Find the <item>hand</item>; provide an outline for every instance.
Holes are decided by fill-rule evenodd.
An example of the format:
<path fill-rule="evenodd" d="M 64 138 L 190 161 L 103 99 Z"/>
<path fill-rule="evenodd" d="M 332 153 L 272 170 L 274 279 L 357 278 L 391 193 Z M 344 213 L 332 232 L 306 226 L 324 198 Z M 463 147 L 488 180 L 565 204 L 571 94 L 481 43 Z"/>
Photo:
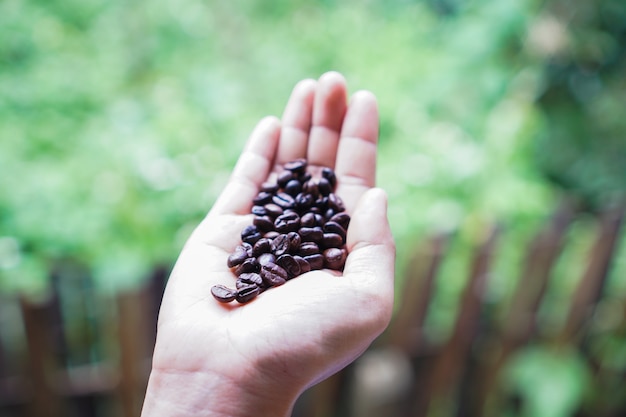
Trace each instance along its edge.
<path fill-rule="evenodd" d="M 378 111 L 375 97 L 367 91 L 356 92 L 348 105 L 345 80 L 339 73 L 329 72 L 316 80 L 304 80 L 296 85 L 284 111 L 282 122 L 273 117 L 263 118 L 253 131 L 225 189 L 211 210 L 187 242 L 170 277 L 161 307 L 152 370 L 142 416 L 288 416 L 297 397 L 307 388 L 336 372 L 358 357 L 387 326 L 392 312 L 395 249 L 386 214 L 386 194 L 375 187 L 376 146 L 378 137 Z M 336 192 L 343 200 L 351 219 L 347 239 L 348 256 L 343 274 L 326 270 L 311 271 L 263 293 L 247 304 L 220 304 L 211 296 L 211 287 L 216 284 L 234 287 L 235 277 L 226 265 L 226 259 L 240 240 L 240 231 L 252 222 L 251 205 L 261 183 L 281 170 L 282 164 L 298 158 L 307 158 L 310 167 L 328 166 L 334 169 L 338 178 Z"/>

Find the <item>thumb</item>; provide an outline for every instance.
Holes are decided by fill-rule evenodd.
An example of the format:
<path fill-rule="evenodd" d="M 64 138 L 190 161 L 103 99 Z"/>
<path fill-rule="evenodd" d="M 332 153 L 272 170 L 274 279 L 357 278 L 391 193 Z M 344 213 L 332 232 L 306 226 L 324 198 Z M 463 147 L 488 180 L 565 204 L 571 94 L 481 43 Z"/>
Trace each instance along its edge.
<path fill-rule="evenodd" d="M 349 253 L 344 270 L 344 277 L 354 281 L 354 285 L 368 292 L 374 292 L 385 297 L 393 303 L 393 287 L 395 259 L 395 245 L 387 217 L 387 196 L 384 190 L 377 188 L 371 188 L 363 194 L 359 200 L 352 216 L 348 231 L 347 244 Z"/>

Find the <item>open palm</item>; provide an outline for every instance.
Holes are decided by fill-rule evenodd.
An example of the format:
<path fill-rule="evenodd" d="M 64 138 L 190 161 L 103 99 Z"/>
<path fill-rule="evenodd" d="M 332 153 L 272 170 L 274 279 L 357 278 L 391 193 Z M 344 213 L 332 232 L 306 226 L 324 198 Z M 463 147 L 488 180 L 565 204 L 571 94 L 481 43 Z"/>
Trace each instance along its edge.
<path fill-rule="evenodd" d="M 356 358 L 388 324 L 393 303 L 394 247 L 386 216 L 386 198 L 383 191 L 375 188 L 376 145 L 378 136 L 378 113 L 374 95 L 364 91 L 355 93 L 348 104 L 345 81 L 340 74 L 332 72 L 323 75 L 319 80 L 305 80 L 296 85 L 288 102 L 281 121 L 273 117 L 264 118 L 253 131 L 225 189 L 212 209 L 187 242 L 170 278 L 160 313 L 157 343 L 153 363 L 153 375 L 170 376 L 192 375 L 194 380 L 209 384 L 217 378 L 236 382 L 247 391 L 274 403 L 285 404 L 279 412 L 288 412 L 296 398 L 304 389 L 335 372 Z M 226 259 L 240 240 L 240 231 L 252 222 L 251 205 L 260 185 L 280 172 L 283 164 L 298 158 L 307 158 L 310 168 L 332 167 L 338 176 L 336 193 L 343 199 L 347 211 L 352 217 L 347 238 L 348 256 L 343 274 L 327 270 L 311 271 L 265 292 L 247 304 L 220 304 L 213 299 L 210 290 L 215 283 L 233 287 L 235 277 L 226 264 Z M 261 404 L 254 414 L 263 416 Z"/>

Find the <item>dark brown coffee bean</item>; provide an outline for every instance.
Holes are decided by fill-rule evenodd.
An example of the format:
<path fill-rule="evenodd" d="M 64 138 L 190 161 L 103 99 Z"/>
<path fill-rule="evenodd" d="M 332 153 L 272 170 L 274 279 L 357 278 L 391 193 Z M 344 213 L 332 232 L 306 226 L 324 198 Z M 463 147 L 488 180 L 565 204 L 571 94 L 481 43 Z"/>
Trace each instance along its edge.
<path fill-rule="evenodd" d="M 257 216 L 265 216 L 267 213 L 266 208 L 265 210 L 264 206 L 258 205 L 254 205 L 251 210 L 251 213 Z"/>
<path fill-rule="evenodd" d="M 342 270 L 345 264 L 346 258 L 346 252 L 344 249 L 336 248 L 328 248 L 323 253 L 324 261 L 324 265 L 328 268 L 335 270 Z"/>
<path fill-rule="evenodd" d="M 321 173 L 322 177 L 326 179 L 329 183 L 332 188 L 334 189 L 335 185 L 336 187 L 337 179 L 334 170 L 328 167 L 323 167 Z"/>
<path fill-rule="evenodd" d="M 328 207 L 333 209 L 336 213 L 345 211 L 345 206 L 342 200 L 337 194 L 333 193 L 332 193 L 328 195 Z"/>
<path fill-rule="evenodd" d="M 288 254 L 285 254 L 276 259 L 276 264 L 283 268 L 288 274 L 288 278 L 292 278 L 296 277 L 301 274 L 301 269 L 300 265 L 293 256 Z"/>
<path fill-rule="evenodd" d="M 293 161 L 287 162 L 284 166 L 285 169 L 295 173 L 302 174 L 306 171 L 307 165 L 307 160 L 303 158 L 301 158 Z"/>
<path fill-rule="evenodd" d="M 272 202 L 281 207 L 284 209 L 292 208 L 295 206 L 295 202 L 294 198 L 290 195 L 286 193 L 282 192 L 278 193 L 272 197 Z"/>
<path fill-rule="evenodd" d="M 327 248 L 338 248 L 342 246 L 345 242 L 343 238 L 338 234 L 334 233 L 324 233 L 323 236 L 322 243 L 322 247 Z"/>
<path fill-rule="evenodd" d="M 297 262 L 299 264 L 300 270 L 300 275 L 310 271 L 311 269 L 310 265 L 303 257 L 296 255 L 295 254 L 294 258 Z"/>
<path fill-rule="evenodd" d="M 324 232 L 329 233 L 334 233 L 339 234 L 345 241 L 346 235 L 346 230 L 340 225 L 338 223 L 329 221 L 325 224 L 323 228 Z"/>
<path fill-rule="evenodd" d="M 300 235 L 296 232 L 288 232 L 287 236 L 289 240 L 289 253 L 292 253 L 296 251 L 299 247 L 302 241 Z"/>
<path fill-rule="evenodd" d="M 256 216 L 253 220 L 253 224 L 256 226 L 258 231 L 262 233 L 269 232 L 267 231 L 272 231 L 274 228 L 274 223 L 270 217 L 268 216 Z"/>
<path fill-rule="evenodd" d="M 278 175 L 277 182 L 278 186 L 279 184 L 279 187 L 284 188 L 289 181 L 295 178 L 293 172 L 287 170 L 282 172 Z"/>
<path fill-rule="evenodd" d="M 349 225 L 350 220 L 350 216 L 345 212 L 339 212 L 332 216 L 329 220 L 330 221 L 337 223 L 343 227 L 345 229 L 347 229 Z"/>
<path fill-rule="evenodd" d="M 272 194 L 278 191 L 279 187 L 280 186 L 276 183 L 267 181 L 269 182 L 264 182 L 261 186 L 261 191 L 265 192 L 272 193 Z"/>
<path fill-rule="evenodd" d="M 312 177 L 311 173 L 307 172 L 304 173 L 299 175 L 298 179 L 303 185 L 309 181 Z"/>
<path fill-rule="evenodd" d="M 333 190 L 333 188 L 329 182 L 326 178 L 320 178 L 318 181 L 318 189 L 320 194 L 324 196 L 328 196 Z"/>
<path fill-rule="evenodd" d="M 308 212 L 301 217 L 301 226 L 304 227 L 312 227 L 316 226 L 316 221 L 314 213 Z"/>
<path fill-rule="evenodd" d="M 300 217 L 296 213 L 292 212 L 286 212 L 280 216 L 275 219 L 274 225 L 275 229 L 280 233 L 286 233 L 299 230 L 300 224 Z"/>
<path fill-rule="evenodd" d="M 303 211 L 308 209 L 313 205 L 314 201 L 314 199 L 312 195 L 303 193 L 300 193 L 296 195 L 295 200 L 295 205 L 299 210 Z"/>
<path fill-rule="evenodd" d="M 266 264 L 261 269 L 260 274 L 265 284 L 272 287 L 281 285 L 285 283 L 288 278 L 288 272 L 280 266 L 276 264 Z"/>
<path fill-rule="evenodd" d="M 252 245 L 262 237 L 261 233 L 260 233 L 255 225 L 250 225 L 246 227 L 245 227 L 241 233 L 241 237 L 242 241 L 248 243 Z"/>
<path fill-rule="evenodd" d="M 273 203 L 269 203 L 263 206 L 264 209 L 265 207 L 265 213 L 266 211 L 267 215 L 274 219 L 282 214 L 283 214 L 283 208 Z"/>
<path fill-rule="evenodd" d="M 256 285 L 249 285 L 238 289 L 235 297 L 236 301 L 242 304 L 250 301 L 256 297 L 261 292 L 260 288 Z"/>
<path fill-rule="evenodd" d="M 323 238 L 323 232 L 322 227 L 316 226 L 311 228 L 304 227 L 300 228 L 299 232 L 302 241 L 307 242 L 313 242 L 320 243 Z"/>
<path fill-rule="evenodd" d="M 304 257 L 320 253 L 320 250 L 317 244 L 313 242 L 303 242 L 299 247 L 297 252 L 300 256 Z"/>
<path fill-rule="evenodd" d="M 227 260 L 227 266 L 230 268 L 234 267 L 240 264 L 245 261 L 248 257 L 248 253 L 246 247 L 240 245 L 236 247 L 234 251 L 230 254 Z"/>
<path fill-rule="evenodd" d="M 270 239 L 266 238 L 260 238 L 254 245 L 252 249 L 252 254 L 255 258 L 256 257 L 260 256 L 261 254 L 268 253 L 272 251 L 272 244 Z"/>
<path fill-rule="evenodd" d="M 311 195 L 314 200 L 319 196 L 319 191 L 317 182 L 311 179 L 309 180 L 303 184 L 302 191 L 304 193 Z"/>
<path fill-rule="evenodd" d="M 292 196 L 296 196 L 300 192 L 302 187 L 300 182 L 296 179 L 292 179 L 285 185 L 284 190 L 284 191 Z"/>
<path fill-rule="evenodd" d="M 257 194 L 257 195 L 253 200 L 253 204 L 256 205 L 263 205 L 268 203 L 271 201 L 273 194 L 268 192 L 262 191 Z"/>
<path fill-rule="evenodd" d="M 272 252 L 278 257 L 286 253 L 288 253 L 291 247 L 291 243 L 289 237 L 285 234 L 281 234 L 275 238 L 272 242 Z"/>
<path fill-rule="evenodd" d="M 308 262 L 311 268 L 311 270 L 318 270 L 323 268 L 324 266 L 324 257 L 323 255 L 318 253 L 313 255 L 303 256 L 304 260 Z"/>
<path fill-rule="evenodd" d="M 279 233 L 275 231 L 268 231 L 270 232 L 266 232 L 263 236 L 264 238 L 273 239 L 279 235 Z"/>
<path fill-rule="evenodd" d="M 258 264 L 262 267 L 264 265 L 271 263 L 275 263 L 276 259 L 276 256 L 272 253 L 262 253 L 257 259 Z"/>
<path fill-rule="evenodd" d="M 263 285 L 263 281 L 261 275 L 258 273 L 244 273 L 239 276 L 237 281 L 247 285 L 251 285 L 252 284 L 256 285 L 260 287 Z"/>
<path fill-rule="evenodd" d="M 223 285 L 214 285 L 211 289 L 211 293 L 216 300 L 222 303 L 228 303 L 232 301 L 236 298 L 236 292 L 233 290 Z"/>
<path fill-rule="evenodd" d="M 321 213 L 325 212 L 328 207 L 328 196 L 324 196 L 320 195 L 317 199 L 314 204 L 318 208 L 318 212 Z"/>
<path fill-rule="evenodd" d="M 244 273 L 257 272 L 259 271 L 260 266 L 257 261 L 256 258 L 252 257 L 248 258 L 243 262 L 235 268 L 235 275 L 239 276 L 240 275 Z"/>

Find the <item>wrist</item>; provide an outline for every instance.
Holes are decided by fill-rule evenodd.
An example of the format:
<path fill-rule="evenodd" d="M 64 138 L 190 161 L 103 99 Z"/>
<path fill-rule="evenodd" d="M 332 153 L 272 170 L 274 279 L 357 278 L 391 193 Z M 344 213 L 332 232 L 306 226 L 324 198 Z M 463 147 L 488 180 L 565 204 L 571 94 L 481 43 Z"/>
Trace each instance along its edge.
<path fill-rule="evenodd" d="M 141 415 L 143 417 L 248 417 L 252 415 L 263 417 L 289 417 L 298 393 L 290 393 L 273 389 L 269 386 L 264 386 L 262 377 L 242 374 L 241 378 L 233 378 L 220 374 L 209 374 L 205 372 L 176 372 L 168 370 L 153 369 L 151 373 Z"/>

